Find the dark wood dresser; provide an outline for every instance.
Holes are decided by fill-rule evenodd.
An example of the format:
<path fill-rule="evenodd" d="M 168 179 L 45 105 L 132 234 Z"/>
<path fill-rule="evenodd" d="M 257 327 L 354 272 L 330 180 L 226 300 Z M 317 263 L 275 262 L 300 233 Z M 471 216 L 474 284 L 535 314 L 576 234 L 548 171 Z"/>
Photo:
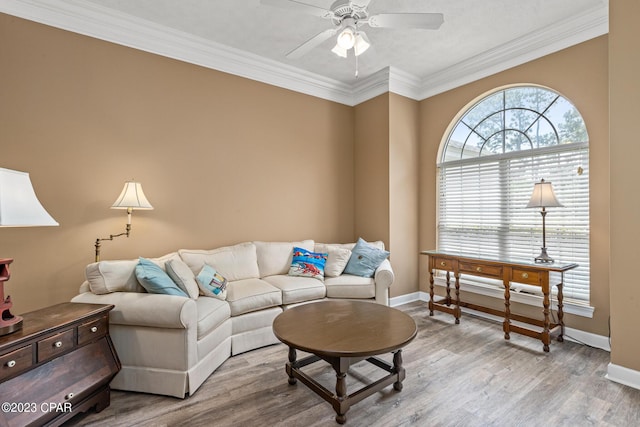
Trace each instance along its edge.
<path fill-rule="evenodd" d="M 121 366 L 109 335 L 108 326 L 109 310 L 114 309 L 112 305 L 73 303 L 62 303 L 23 315 L 23 328 L 19 331 L 0 337 L 0 426 L 59 425 L 77 414 L 93 408 L 98 412 L 110 404 L 110 381 L 118 372 Z"/>

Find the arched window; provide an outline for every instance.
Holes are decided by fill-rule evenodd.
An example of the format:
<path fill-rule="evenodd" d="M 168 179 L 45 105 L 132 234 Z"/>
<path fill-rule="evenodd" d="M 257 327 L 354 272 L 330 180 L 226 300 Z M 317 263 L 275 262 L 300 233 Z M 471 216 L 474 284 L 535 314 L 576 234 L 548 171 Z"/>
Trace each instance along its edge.
<path fill-rule="evenodd" d="M 550 89 L 537 86 L 515 86 L 493 92 L 463 111 L 453 123 L 451 130 L 441 145 L 439 158 L 438 249 L 503 258 L 533 260 L 540 252 L 542 245 L 542 222 L 539 209 L 526 209 L 535 184 L 542 179 L 552 182 L 557 198 L 565 207 L 548 208 L 546 218 L 546 244 L 550 256 L 562 262 L 575 262 L 581 266 L 565 275 L 564 297 L 589 301 L 589 155 L 587 130 L 580 113 L 567 99 Z"/>

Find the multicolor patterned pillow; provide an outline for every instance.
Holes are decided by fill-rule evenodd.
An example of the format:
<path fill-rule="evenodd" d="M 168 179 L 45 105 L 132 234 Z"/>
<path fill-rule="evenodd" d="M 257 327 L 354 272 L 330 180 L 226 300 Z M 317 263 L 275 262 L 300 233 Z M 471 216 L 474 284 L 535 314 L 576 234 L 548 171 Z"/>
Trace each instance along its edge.
<path fill-rule="evenodd" d="M 324 281 L 324 270 L 328 255 L 327 253 L 319 253 L 311 252 L 303 248 L 293 247 L 293 254 L 292 262 L 288 275 L 293 276 L 312 277 Z"/>
<path fill-rule="evenodd" d="M 226 300 L 227 290 L 227 279 L 218 273 L 212 266 L 205 264 L 197 276 L 196 279 L 202 295 L 217 298 L 222 300 Z"/>

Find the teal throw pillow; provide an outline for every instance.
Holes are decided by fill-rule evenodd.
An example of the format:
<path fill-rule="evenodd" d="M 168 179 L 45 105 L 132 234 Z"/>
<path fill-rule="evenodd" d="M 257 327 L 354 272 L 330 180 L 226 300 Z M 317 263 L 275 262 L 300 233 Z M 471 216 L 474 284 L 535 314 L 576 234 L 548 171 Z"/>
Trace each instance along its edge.
<path fill-rule="evenodd" d="M 196 280 L 200 289 L 201 294 L 207 296 L 225 300 L 227 293 L 227 279 L 218 273 L 216 269 L 206 263 L 196 277 Z"/>
<path fill-rule="evenodd" d="M 136 277 L 142 286 L 146 289 L 148 293 L 157 294 L 163 294 L 180 296 L 184 297 L 188 297 L 188 295 L 178 287 L 176 283 L 171 279 L 165 271 L 153 262 L 147 259 L 140 257 L 135 269 Z"/>
<path fill-rule="evenodd" d="M 375 271 L 380 265 L 390 254 L 388 251 L 377 248 L 360 238 L 354 247 L 350 258 L 345 268 L 344 273 L 364 277 L 373 277 Z"/>
<path fill-rule="evenodd" d="M 320 280 L 324 280 L 324 270 L 328 255 L 327 253 L 319 253 L 311 252 L 303 248 L 295 247 L 293 249 L 293 254 L 292 263 L 289 272 L 289 276 L 298 276 L 315 278 Z"/>

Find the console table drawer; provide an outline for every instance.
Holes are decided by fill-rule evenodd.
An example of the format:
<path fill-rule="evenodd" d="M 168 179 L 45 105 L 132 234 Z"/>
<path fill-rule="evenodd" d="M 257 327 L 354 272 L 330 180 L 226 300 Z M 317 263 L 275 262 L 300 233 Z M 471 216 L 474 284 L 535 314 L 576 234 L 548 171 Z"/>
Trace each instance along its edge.
<path fill-rule="evenodd" d="M 476 263 L 459 262 L 459 271 L 462 273 L 466 273 L 470 274 L 496 278 L 501 279 L 502 277 L 502 267 L 498 266 L 494 266 Z"/>
<path fill-rule="evenodd" d="M 433 266 L 435 269 L 448 270 L 452 271 L 453 270 L 457 267 L 457 261 L 446 258 L 434 258 L 433 262 Z"/>
<path fill-rule="evenodd" d="M 526 270 L 522 270 L 514 268 L 512 271 L 512 276 L 511 280 L 515 282 L 539 286 L 540 284 L 540 273 L 535 271 Z"/>
<path fill-rule="evenodd" d="M 74 348 L 74 329 L 70 329 L 63 332 L 42 340 L 37 343 L 38 352 L 37 359 L 38 363 L 52 358 L 69 351 Z"/>
<path fill-rule="evenodd" d="M 105 316 L 95 320 L 81 324 L 78 328 L 78 344 L 79 346 L 97 339 L 107 334 L 108 328 L 108 317 Z"/>
<path fill-rule="evenodd" d="M 0 380 L 3 380 L 19 373 L 27 369 L 32 366 L 32 345 L 23 347 L 6 354 L 0 357 Z"/>

